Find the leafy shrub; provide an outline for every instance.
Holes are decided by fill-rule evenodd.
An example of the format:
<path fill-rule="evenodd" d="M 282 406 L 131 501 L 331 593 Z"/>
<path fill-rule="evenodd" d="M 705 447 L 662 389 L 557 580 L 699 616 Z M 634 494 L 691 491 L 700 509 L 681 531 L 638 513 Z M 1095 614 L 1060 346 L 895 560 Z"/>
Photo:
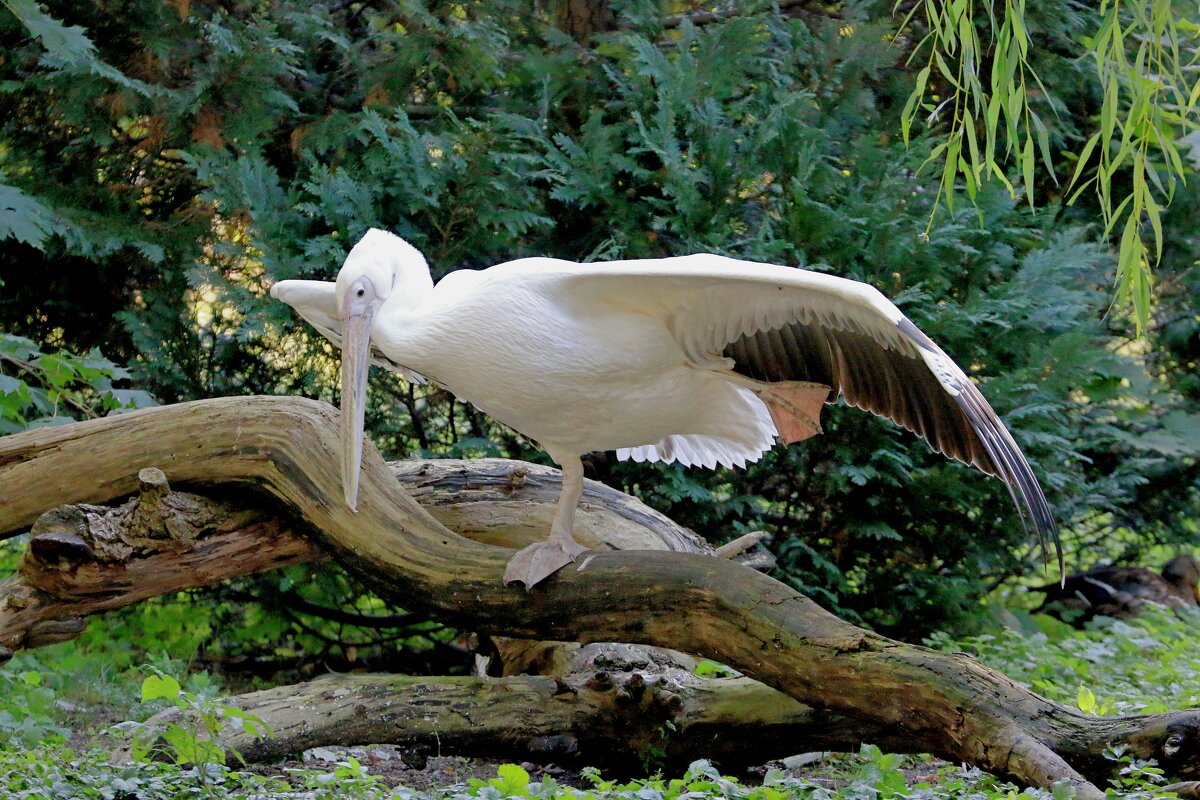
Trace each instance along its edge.
<path fill-rule="evenodd" d="M 1124 714 L 1161 712 L 1173 709 L 1200 707 L 1200 655 L 1194 646 L 1195 632 L 1200 622 L 1200 610 L 1150 607 L 1133 622 L 1100 617 L 1079 633 L 1049 616 L 1018 614 L 1029 626 L 1024 631 L 1008 628 L 999 633 L 954 639 L 942 633 L 931 637 L 928 644 L 948 652 L 966 651 L 1044 696 L 1079 707 L 1087 713 Z"/>
<path fill-rule="evenodd" d="M 182 769 L 175 765 L 157 762 L 133 762 L 120 766 L 109 763 L 107 751 L 95 750 L 80 754 L 60 747 L 44 745 L 29 750 L 15 751 L 0 750 L 0 794 L 16 800 L 175 800 L 204 793 L 204 786 L 212 787 L 221 797 L 267 798 L 294 798 L 286 783 L 254 774 L 232 771 L 222 767 L 208 770 L 201 785 L 198 768 Z"/>
<path fill-rule="evenodd" d="M 29 747 L 42 742 L 60 743 L 65 740 L 70 732 L 58 723 L 54 709 L 56 695 L 53 689 L 43 684 L 42 673 L 28 667 L 27 659 L 14 658 L 12 663 L 0 672 L 0 750 L 17 746 Z"/>
<path fill-rule="evenodd" d="M 37 344 L 27 338 L 0 332 L 0 435 L 41 426 L 62 424 L 125 410 L 156 405 L 155 399 L 146 391 L 114 387 L 114 383 L 129 380 L 130 372 L 102 357 L 98 349 L 79 357 L 67 351 L 42 352 Z"/>
<path fill-rule="evenodd" d="M 141 695 L 143 703 L 161 699 L 181 711 L 182 723 L 171 723 L 161 730 L 144 725 L 133 728 L 132 751 L 135 760 L 143 761 L 162 754 L 178 765 L 195 765 L 203 779 L 211 765 L 225 765 L 228 753 L 243 761 L 239 752 L 227 749 L 220 734 L 228 726 L 257 738 L 271 736 L 271 729 L 262 719 L 235 706 L 184 690 L 177 679 L 155 668 L 142 682 Z"/>

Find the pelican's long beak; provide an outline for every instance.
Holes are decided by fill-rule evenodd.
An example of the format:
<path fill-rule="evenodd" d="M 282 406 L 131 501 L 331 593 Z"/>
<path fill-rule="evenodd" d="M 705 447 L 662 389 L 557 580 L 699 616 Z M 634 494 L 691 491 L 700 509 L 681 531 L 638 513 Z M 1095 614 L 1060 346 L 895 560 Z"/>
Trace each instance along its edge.
<path fill-rule="evenodd" d="M 356 511 L 364 433 L 364 422 L 371 327 L 379 306 L 372 305 L 365 313 L 343 316 L 345 325 L 342 347 L 341 382 L 342 397 L 341 412 L 341 465 L 345 500 L 350 509 Z"/>

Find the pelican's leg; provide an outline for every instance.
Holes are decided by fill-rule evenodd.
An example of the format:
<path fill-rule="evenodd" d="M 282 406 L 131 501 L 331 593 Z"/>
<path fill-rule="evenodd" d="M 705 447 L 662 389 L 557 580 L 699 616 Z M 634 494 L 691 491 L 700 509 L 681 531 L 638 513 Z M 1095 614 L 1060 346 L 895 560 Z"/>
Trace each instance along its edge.
<path fill-rule="evenodd" d="M 583 491 L 583 467 L 579 457 L 561 460 L 563 483 L 550 534 L 547 540 L 529 545 L 521 550 L 509 561 L 504 574 L 505 583 L 522 582 L 528 589 L 571 562 L 586 549 L 574 540 L 572 534 L 573 522 L 577 506 Z"/>

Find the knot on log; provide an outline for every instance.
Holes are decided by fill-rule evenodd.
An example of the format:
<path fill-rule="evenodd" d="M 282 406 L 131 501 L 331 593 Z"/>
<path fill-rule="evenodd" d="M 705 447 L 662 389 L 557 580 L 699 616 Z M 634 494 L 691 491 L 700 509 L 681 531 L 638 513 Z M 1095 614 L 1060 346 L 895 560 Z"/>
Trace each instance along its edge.
<path fill-rule="evenodd" d="M 683 699 L 676 693 L 667 688 L 668 681 L 663 677 L 653 677 L 648 680 L 644 674 L 635 672 L 629 675 L 616 690 L 613 699 L 617 706 L 626 707 L 639 706 L 643 712 L 648 712 L 655 718 L 670 719 L 678 717 L 683 711 Z M 606 673 L 599 673 L 587 682 L 587 687 L 600 692 L 606 692 L 614 688 L 613 677 Z"/>
<path fill-rule="evenodd" d="M 86 620 L 81 617 L 66 617 L 40 621 L 31 626 L 24 643 L 25 647 L 39 647 L 71 640 L 81 635 L 86 628 Z"/>
<path fill-rule="evenodd" d="M 171 490 L 165 474 L 162 470 L 156 467 L 149 467 L 140 470 L 138 474 L 140 496 L 138 504 L 155 503 L 165 497 Z"/>
<path fill-rule="evenodd" d="M 165 474 L 159 468 L 151 467 L 139 471 L 139 493 L 121 506 L 111 507 L 84 504 L 60 506 L 41 515 L 32 527 L 28 554 L 21 567 L 22 574 L 33 577 L 40 573 L 72 571 L 87 563 L 110 564 L 127 561 L 130 557 L 162 552 L 176 552 L 188 549 L 214 526 L 215 520 L 229 516 L 229 511 L 218 505 L 193 495 L 172 491 Z"/>
<path fill-rule="evenodd" d="M 85 539 L 88 534 L 88 524 L 86 515 L 79 506 L 65 505 L 46 512 L 32 526 L 28 554 L 36 563 L 36 568 L 46 570 L 68 570 L 95 558 L 94 549 Z"/>
<path fill-rule="evenodd" d="M 1128 738 L 1132 751 L 1138 758 L 1155 759 L 1171 775 L 1193 778 L 1200 774 L 1200 711 L 1188 710 L 1155 715 L 1148 718 L 1143 726 Z"/>
<path fill-rule="evenodd" d="M 768 534 L 762 531 L 751 531 L 715 549 L 714 555 L 718 558 L 733 560 L 742 565 L 760 572 L 769 572 L 776 567 L 776 559 L 770 551 L 758 545 L 768 538 Z"/>
<path fill-rule="evenodd" d="M 663 711 L 672 716 L 679 714 L 683 708 L 683 700 L 679 695 L 666 689 L 657 689 L 653 695 L 653 701 L 655 705 Z"/>
<path fill-rule="evenodd" d="M 155 466 L 139 470 L 139 494 L 131 503 L 126 541 L 137 550 L 143 552 L 161 550 L 160 542 L 172 542 L 172 549 L 183 549 L 191 546 L 211 520 L 206 504 L 198 498 L 172 491 L 164 473 Z"/>
<path fill-rule="evenodd" d="M 745 534 L 725 544 L 718 547 L 715 552 L 715 557 L 726 559 L 731 559 L 745 552 L 766 538 L 766 533 L 759 531 L 754 531 Z"/>
<path fill-rule="evenodd" d="M 45 568 L 54 569 L 69 569 L 94 558 L 94 552 L 89 544 L 80 537 L 74 534 L 55 531 L 51 531 L 34 536 L 30 541 L 29 549 L 32 556 L 41 561 Z"/>
<path fill-rule="evenodd" d="M 611 691 L 615 686 L 611 675 L 608 672 L 600 671 L 587 681 L 586 686 L 589 689 L 598 692 L 604 692 Z"/>
<path fill-rule="evenodd" d="M 526 467 L 520 466 L 512 469 L 508 475 L 508 479 L 509 489 L 514 491 L 519 490 L 524 484 L 526 479 L 530 474 L 530 470 Z"/>

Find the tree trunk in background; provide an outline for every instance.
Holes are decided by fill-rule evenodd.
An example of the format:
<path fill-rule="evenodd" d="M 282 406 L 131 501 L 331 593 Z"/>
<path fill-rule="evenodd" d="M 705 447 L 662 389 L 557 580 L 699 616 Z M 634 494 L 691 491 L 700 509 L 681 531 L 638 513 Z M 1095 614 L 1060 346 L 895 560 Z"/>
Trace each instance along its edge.
<path fill-rule="evenodd" d="M 553 16 L 555 26 L 570 36 L 577 42 L 585 46 L 589 45 L 595 34 L 609 31 L 615 28 L 615 16 L 610 6 L 609 0 L 550 0 L 548 7 Z"/>
<path fill-rule="evenodd" d="M 1188 779 L 1200 776 L 1199 711 L 1098 719 L 1038 696 L 971 658 L 892 641 L 837 619 L 795 591 L 741 565 L 706 555 L 658 551 L 592 551 L 529 592 L 503 585 L 501 577 L 511 550 L 466 539 L 443 526 L 405 490 L 371 446 L 365 449 L 357 514 L 341 501 L 336 413 L 326 405 L 295 398 L 229 398 L 158 408 L 62 427 L 34 430 L 0 440 L 0 534 L 19 530 L 61 503 L 97 502 L 132 494 L 144 466 L 160 466 L 174 481 L 227 501 L 231 489 L 264 492 L 286 507 L 329 553 L 385 599 L 466 629 L 517 638 L 654 644 L 721 661 L 822 714 L 848 720 L 846 728 L 904 739 L 904 748 L 967 762 L 1025 784 L 1045 788 L 1065 779 L 1087 800 L 1104 797 L 1095 784 L 1111 767 L 1101 754 L 1109 742 L 1127 742 L 1134 756 L 1158 759 L 1169 773 Z"/>

